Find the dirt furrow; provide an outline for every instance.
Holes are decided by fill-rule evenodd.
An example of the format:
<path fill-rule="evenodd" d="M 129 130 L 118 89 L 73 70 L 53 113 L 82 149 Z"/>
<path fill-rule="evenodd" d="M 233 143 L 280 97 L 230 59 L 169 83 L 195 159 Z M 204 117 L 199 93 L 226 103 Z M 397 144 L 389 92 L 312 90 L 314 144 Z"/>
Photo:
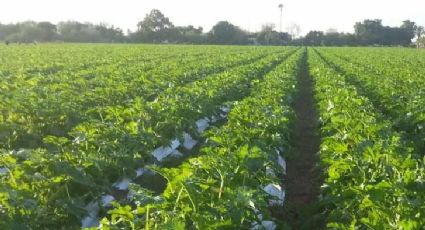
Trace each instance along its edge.
<path fill-rule="evenodd" d="M 298 92 L 293 105 L 296 115 L 293 128 L 292 139 L 291 137 L 293 147 L 290 156 L 287 160 L 287 173 L 284 179 L 284 183 L 286 190 L 287 198 L 282 215 L 282 219 L 293 229 L 317 229 L 318 227 L 314 217 L 317 208 L 316 202 L 320 192 L 320 169 L 317 167 L 320 139 L 318 130 L 317 113 L 315 106 L 313 94 L 313 81 L 309 74 L 307 58 L 308 55 L 307 50 L 300 61 L 301 66 L 297 82 Z"/>

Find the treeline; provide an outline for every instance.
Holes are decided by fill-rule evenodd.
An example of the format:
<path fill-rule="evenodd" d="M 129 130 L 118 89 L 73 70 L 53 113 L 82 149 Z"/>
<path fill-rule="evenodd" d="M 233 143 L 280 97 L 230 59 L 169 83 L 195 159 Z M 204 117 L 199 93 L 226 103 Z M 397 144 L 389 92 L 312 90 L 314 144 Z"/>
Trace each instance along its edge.
<path fill-rule="evenodd" d="M 0 40 L 8 42 L 18 42 L 27 43 L 36 41 L 41 42 L 52 42 L 56 41 L 73 42 L 103 42 L 107 43 L 112 42 L 124 42 L 126 39 L 121 29 L 105 24 L 100 24 L 96 25 L 89 23 L 82 23 L 74 21 L 61 22 L 56 25 L 49 22 L 39 22 L 28 21 L 14 24 L 0 24 Z"/>
<path fill-rule="evenodd" d="M 344 45 L 353 46 L 377 45 L 388 46 L 408 46 L 412 44 L 412 38 L 421 38 L 424 32 L 424 28 L 409 20 L 403 21 L 400 27 L 391 27 L 382 25 L 382 20 L 376 19 L 374 20 L 365 20 L 362 22 L 358 22 L 354 25 L 355 33 L 353 34 L 347 33 L 329 32 L 325 33 L 321 31 L 310 31 L 303 39 L 303 44 L 318 46 L 322 45 L 325 46 L 340 46 Z"/>
<path fill-rule="evenodd" d="M 265 25 L 260 33 L 251 33 L 240 28 L 226 21 L 221 21 L 215 24 L 209 32 L 204 33 L 203 28 L 199 27 L 195 28 L 193 25 L 185 26 L 174 26 L 173 23 L 158 10 L 152 10 L 144 19 L 143 21 L 139 22 L 137 31 L 128 35 L 129 42 L 164 43 L 181 43 L 204 44 L 251 44 L 274 45 L 288 45 L 292 41 L 291 36 L 287 33 L 280 33 L 275 31 L 273 25 Z"/>
<path fill-rule="evenodd" d="M 354 25 L 355 33 L 339 33 L 335 31 L 311 31 L 304 36 L 297 38 L 295 34 L 277 32 L 272 24 L 267 24 L 263 26 L 260 32 L 253 33 L 242 29 L 226 21 L 219 21 L 209 32 L 204 32 L 202 27 L 186 26 L 176 26 L 162 13 L 158 10 L 154 9 L 141 21 L 137 24 L 137 30 L 133 32 L 129 31 L 125 36 L 122 29 L 106 24 L 100 24 L 84 23 L 73 21 L 61 22 L 56 25 L 49 22 L 36 22 L 30 21 L 12 24 L 0 24 L 0 40 L 8 42 L 52 42 L 56 41 L 75 42 L 121 43 L 125 42 L 134 43 L 167 43 L 200 44 L 233 44 L 284 45 L 338 46 L 362 46 L 366 45 L 391 46 L 407 46 L 412 45 L 412 39 L 416 37 L 418 46 L 425 46 L 424 28 L 409 20 L 403 21 L 400 27 L 394 27 L 384 26 L 381 19 L 365 20 Z"/>

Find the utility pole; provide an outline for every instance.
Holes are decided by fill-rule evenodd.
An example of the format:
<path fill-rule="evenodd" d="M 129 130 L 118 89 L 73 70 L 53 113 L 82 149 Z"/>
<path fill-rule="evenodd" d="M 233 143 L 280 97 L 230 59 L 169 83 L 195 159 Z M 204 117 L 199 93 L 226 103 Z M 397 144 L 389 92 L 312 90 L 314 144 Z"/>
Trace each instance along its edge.
<path fill-rule="evenodd" d="M 278 6 L 280 10 L 280 25 L 279 28 L 281 34 L 282 32 L 282 21 L 283 9 L 284 5 L 282 3 L 278 5 Z"/>

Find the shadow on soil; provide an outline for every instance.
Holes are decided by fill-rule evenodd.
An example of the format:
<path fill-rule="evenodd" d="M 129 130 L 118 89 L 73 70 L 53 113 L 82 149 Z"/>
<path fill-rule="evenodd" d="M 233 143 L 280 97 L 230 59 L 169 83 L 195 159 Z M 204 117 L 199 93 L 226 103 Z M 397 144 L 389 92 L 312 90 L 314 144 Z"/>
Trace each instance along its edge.
<path fill-rule="evenodd" d="M 298 92 L 293 105 L 296 115 L 293 126 L 293 132 L 291 135 L 291 140 L 293 148 L 290 155 L 287 160 L 287 173 L 283 182 L 286 192 L 286 201 L 283 209 L 274 214 L 287 225 L 287 229 L 324 229 L 324 222 L 320 214 L 320 209 L 318 201 L 318 197 L 320 193 L 320 186 L 322 181 L 320 168 L 317 163 L 319 159 L 318 155 L 320 142 L 318 123 L 318 118 L 313 95 L 313 81 L 308 72 L 308 61 L 307 63 L 308 54 L 306 49 L 300 61 L 300 70 L 298 74 L 298 81 L 297 86 Z"/>

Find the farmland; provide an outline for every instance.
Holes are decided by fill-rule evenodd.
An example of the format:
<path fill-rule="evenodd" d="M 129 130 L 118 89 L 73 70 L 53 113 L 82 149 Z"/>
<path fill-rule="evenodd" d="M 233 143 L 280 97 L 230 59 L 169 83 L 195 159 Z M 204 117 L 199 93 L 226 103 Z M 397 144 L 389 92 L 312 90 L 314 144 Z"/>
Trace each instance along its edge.
<path fill-rule="evenodd" d="M 44 44 L 0 46 L 0 229 L 75 229 L 100 226 L 104 229 L 270 229 L 310 227 L 344 229 L 420 229 L 425 223 L 425 51 L 400 48 L 334 48 L 164 45 Z"/>

